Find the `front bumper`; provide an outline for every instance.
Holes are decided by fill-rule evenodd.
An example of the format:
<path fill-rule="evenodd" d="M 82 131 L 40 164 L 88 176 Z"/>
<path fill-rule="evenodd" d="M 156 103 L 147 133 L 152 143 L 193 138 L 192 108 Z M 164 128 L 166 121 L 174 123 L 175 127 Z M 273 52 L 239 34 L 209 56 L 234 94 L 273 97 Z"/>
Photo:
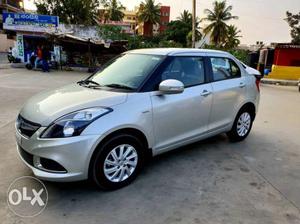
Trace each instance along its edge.
<path fill-rule="evenodd" d="M 38 138 L 45 128 L 46 127 L 42 127 L 37 130 L 35 134 L 28 139 L 16 130 L 16 137 L 18 150 L 21 160 L 33 171 L 34 175 L 41 179 L 45 180 L 63 182 L 83 180 L 88 178 L 89 163 L 93 152 L 98 143 L 99 138 L 100 136 L 93 135 L 79 136 L 66 138 L 48 139 L 44 139 Z M 40 158 L 51 160 L 56 162 L 64 168 L 64 172 L 46 169 L 42 167 L 38 166 L 36 162 L 31 162 L 24 156 L 24 152 L 32 157 L 32 161 L 39 161 Z"/>

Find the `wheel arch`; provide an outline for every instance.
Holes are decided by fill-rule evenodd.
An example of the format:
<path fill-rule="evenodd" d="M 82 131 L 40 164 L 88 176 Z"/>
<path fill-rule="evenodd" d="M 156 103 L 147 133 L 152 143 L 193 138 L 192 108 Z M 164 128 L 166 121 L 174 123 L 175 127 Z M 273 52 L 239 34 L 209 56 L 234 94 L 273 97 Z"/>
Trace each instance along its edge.
<path fill-rule="evenodd" d="M 255 119 L 256 115 L 256 109 L 255 104 L 251 102 L 248 102 L 246 103 L 239 109 L 237 114 L 241 111 L 246 109 L 249 110 L 250 114 L 251 113 L 253 120 Z"/>
<path fill-rule="evenodd" d="M 146 154 L 145 155 L 146 159 L 152 157 L 152 150 L 153 149 L 149 148 L 149 143 L 146 136 L 141 130 L 134 128 L 123 128 L 116 130 L 108 134 L 98 143 L 93 152 L 90 158 L 89 164 L 88 167 L 88 175 L 90 175 L 91 171 L 91 165 L 95 158 L 101 145 L 105 144 L 107 142 L 111 139 L 120 135 L 124 134 L 128 134 L 133 136 L 140 140 L 143 145 Z"/>

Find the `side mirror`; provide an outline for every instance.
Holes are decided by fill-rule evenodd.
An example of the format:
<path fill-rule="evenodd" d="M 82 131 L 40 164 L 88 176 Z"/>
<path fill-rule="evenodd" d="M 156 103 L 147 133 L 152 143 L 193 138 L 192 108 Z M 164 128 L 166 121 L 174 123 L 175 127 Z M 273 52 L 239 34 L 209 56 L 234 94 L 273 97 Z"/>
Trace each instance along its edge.
<path fill-rule="evenodd" d="M 183 92 L 184 90 L 184 84 L 180 81 L 173 79 L 163 80 L 159 85 L 159 91 L 163 94 L 178 94 Z"/>

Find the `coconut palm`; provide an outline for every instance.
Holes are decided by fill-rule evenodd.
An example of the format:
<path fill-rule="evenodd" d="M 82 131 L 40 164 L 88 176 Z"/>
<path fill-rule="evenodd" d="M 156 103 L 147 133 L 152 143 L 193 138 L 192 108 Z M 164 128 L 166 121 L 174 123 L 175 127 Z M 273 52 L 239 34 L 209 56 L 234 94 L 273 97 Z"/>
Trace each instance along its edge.
<path fill-rule="evenodd" d="M 187 38 L 187 42 L 191 42 L 192 38 L 192 12 L 191 14 L 188 10 L 184 10 L 177 19 L 179 21 L 186 25 L 189 29 L 189 31 L 186 37 Z M 198 16 L 196 19 L 196 40 L 200 40 L 202 38 L 202 34 L 201 34 L 199 25 L 200 23 Z"/>
<path fill-rule="evenodd" d="M 238 35 L 242 32 L 236 27 L 237 26 L 231 25 L 229 27 L 228 25 L 227 31 L 227 35 L 226 39 L 225 48 L 232 49 L 232 48 L 236 48 L 240 43 L 240 42 L 239 38 L 243 37 Z"/>
<path fill-rule="evenodd" d="M 189 11 L 185 10 L 184 10 L 176 20 L 169 23 L 167 28 L 165 32 L 165 36 L 168 40 L 172 40 L 180 43 L 184 46 L 191 46 L 192 40 L 192 15 Z M 198 18 L 196 18 L 196 41 L 200 40 L 202 37 L 199 26 L 200 22 Z"/>
<path fill-rule="evenodd" d="M 153 25 L 160 22 L 160 6 L 159 4 L 155 4 L 155 0 L 145 0 L 145 2 L 142 2 L 139 9 L 138 15 L 138 19 L 140 22 L 144 22 L 144 30 L 146 26 L 147 27 L 149 28 L 148 33 L 144 33 L 144 35 L 154 36 L 153 35 Z"/>
<path fill-rule="evenodd" d="M 119 1 L 115 0 L 105 0 L 107 1 L 102 1 L 105 8 L 105 13 L 104 17 L 108 17 L 110 21 L 122 21 L 123 17 L 124 17 L 124 13 L 122 12 L 125 8 Z"/>
<path fill-rule="evenodd" d="M 188 10 L 184 10 L 177 19 L 178 20 L 182 22 L 187 24 L 192 23 L 192 15 Z"/>
<path fill-rule="evenodd" d="M 204 18 L 203 17 L 202 21 L 209 21 L 210 23 L 204 30 L 205 35 L 206 34 L 211 34 L 211 40 L 215 45 L 220 47 L 225 41 L 227 36 L 227 28 L 229 26 L 225 23 L 233 19 L 238 19 L 238 17 L 231 14 L 232 6 L 227 6 L 226 1 L 227 0 L 220 2 L 217 1 L 213 2 L 213 10 L 207 9 L 204 10 L 204 13 L 208 16 Z"/>

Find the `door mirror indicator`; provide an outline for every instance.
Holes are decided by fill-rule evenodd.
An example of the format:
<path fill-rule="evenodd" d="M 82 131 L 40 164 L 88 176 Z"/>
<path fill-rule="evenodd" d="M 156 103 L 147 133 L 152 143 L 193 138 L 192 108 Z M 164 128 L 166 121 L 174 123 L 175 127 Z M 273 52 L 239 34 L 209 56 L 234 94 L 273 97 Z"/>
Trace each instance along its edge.
<path fill-rule="evenodd" d="M 163 80 L 159 85 L 159 91 L 163 94 L 178 94 L 183 92 L 184 90 L 184 84 L 180 81 L 173 79 Z"/>

